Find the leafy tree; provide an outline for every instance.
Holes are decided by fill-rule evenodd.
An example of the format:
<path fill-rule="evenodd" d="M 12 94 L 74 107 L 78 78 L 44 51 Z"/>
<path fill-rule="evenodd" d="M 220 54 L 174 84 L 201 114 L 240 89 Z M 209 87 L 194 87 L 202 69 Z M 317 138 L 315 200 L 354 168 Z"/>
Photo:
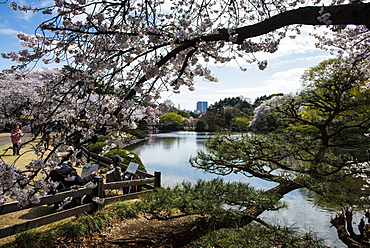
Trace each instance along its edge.
<path fill-rule="evenodd" d="M 170 112 L 160 116 L 160 121 L 166 126 L 162 127 L 163 130 L 167 130 L 172 131 L 179 130 L 183 129 L 182 120 L 183 122 L 184 117 L 173 112 Z"/>
<path fill-rule="evenodd" d="M 240 110 L 234 107 L 229 107 L 225 109 L 224 109 L 222 113 L 222 115 L 225 120 L 226 125 L 229 127 L 231 124 L 232 119 L 233 119 L 239 115 L 240 115 Z"/>
<path fill-rule="evenodd" d="M 169 131 L 174 131 L 183 130 L 184 127 L 183 124 L 177 123 L 173 123 L 171 124 L 166 125 L 163 127 L 161 127 L 162 130 Z"/>
<path fill-rule="evenodd" d="M 213 123 L 210 123 L 208 126 L 207 131 L 214 132 L 220 132 L 221 130 L 221 126 L 217 125 Z"/>
<path fill-rule="evenodd" d="M 366 173 L 368 157 L 356 157 L 357 151 L 365 151 L 370 143 L 370 139 L 366 135 L 370 121 L 370 113 L 369 109 L 370 91 L 362 89 L 370 76 L 355 68 L 342 68 L 343 61 L 337 60 L 328 60 L 305 72 L 303 76 L 305 88 L 302 92 L 295 96 L 271 98 L 276 100 L 269 103 L 270 113 L 274 113 L 279 121 L 291 124 L 281 132 L 270 132 L 266 134 L 242 135 L 238 137 L 228 136 L 220 136 L 206 141 L 208 152 L 199 152 L 197 157 L 190 159 L 193 166 L 215 174 L 224 175 L 232 173 L 239 173 L 278 183 L 276 187 L 270 189 L 264 192 L 275 192 L 279 198 L 295 189 L 306 188 L 320 195 L 324 200 L 343 206 L 350 204 L 365 206 L 369 203 L 368 192 L 367 188 L 370 182 L 368 178 L 357 179 L 361 174 Z M 332 223 L 336 224 L 342 240 L 348 245 L 358 245 L 364 247 L 369 245 L 364 233 L 366 228 L 365 224 L 359 227 L 363 235 L 354 236 L 351 231 L 351 227 L 346 228 L 343 214 L 333 219 Z M 256 217 L 268 208 L 262 206 L 257 212 L 251 212 L 251 206 L 244 206 L 241 201 L 235 201 L 236 206 L 247 208 L 241 211 L 242 215 L 252 215 Z M 346 215 L 350 221 L 352 215 Z M 358 183 L 364 185 L 358 188 Z M 353 184 L 348 182 L 358 182 Z"/>
<path fill-rule="evenodd" d="M 198 120 L 198 122 L 200 121 L 204 122 L 202 123 L 200 125 L 201 128 L 203 125 L 203 123 L 206 125 L 208 131 L 211 131 L 211 130 L 209 130 L 210 125 L 212 125 L 212 132 L 213 131 L 218 131 L 222 128 L 220 127 L 225 127 L 225 120 L 222 116 L 222 115 L 218 113 L 214 113 L 210 111 L 206 111 Z"/>
<path fill-rule="evenodd" d="M 190 117 L 197 118 L 201 115 L 199 114 L 197 114 L 193 112 L 191 112 L 189 113 Z"/>
<path fill-rule="evenodd" d="M 203 132 L 207 130 L 207 125 L 205 121 L 203 120 L 198 120 L 198 122 L 196 124 L 196 131 L 198 131 Z"/>
<path fill-rule="evenodd" d="M 251 104 L 245 99 L 241 96 L 238 97 L 226 98 L 215 103 L 209 106 L 208 110 L 211 111 L 217 112 L 221 112 L 226 109 L 230 107 L 235 107 L 242 111 L 245 110 L 251 109 Z"/>
<path fill-rule="evenodd" d="M 229 123 L 232 118 L 238 116 L 238 117 L 245 116 L 250 116 L 252 111 L 252 106 L 247 99 L 245 99 L 242 96 L 238 97 L 226 98 L 215 103 L 211 105 L 208 109 L 210 111 L 216 113 L 220 113 L 228 120 L 227 123 Z"/>
<path fill-rule="evenodd" d="M 187 111 L 179 110 L 177 114 L 180 115 L 185 118 L 190 118 L 190 117 L 189 113 L 185 112 Z"/>
<path fill-rule="evenodd" d="M 180 124 L 182 122 L 183 118 L 182 116 L 172 112 L 168 113 L 167 113 L 161 116 L 160 117 L 160 121 L 166 124 L 166 125 L 173 124 Z"/>
<path fill-rule="evenodd" d="M 222 124 L 219 120 L 218 122 L 212 121 L 207 121 L 208 125 L 212 123 L 217 123 L 217 125 L 224 127 L 231 127 L 231 121 L 236 117 L 247 117 L 251 115 L 252 111 L 252 107 L 250 103 L 245 99 L 242 97 L 230 97 L 219 101 L 213 104 L 209 107 L 207 112 L 211 112 L 205 115 L 212 116 L 218 115 L 225 120 L 221 122 L 223 122 Z M 201 118 L 205 118 L 207 117 L 203 117 Z"/>
<path fill-rule="evenodd" d="M 362 88 L 368 80 L 368 75 L 364 75 L 355 68 L 338 68 L 340 60 L 332 59 L 321 63 L 317 66 L 306 72 L 302 77 L 305 83 L 304 85 L 307 90 L 302 93 L 302 101 L 305 102 L 305 110 L 301 112 L 301 116 L 296 118 L 304 125 L 309 125 L 313 126 L 322 141 L 323 145 L 332 147 L 343 146 L 345 145 L 350 147 L 357 146 L 362 146 L 366 139 L 366 137 L 364 142 L 363 134 L 367 132 L 370 114 L 368 107 L 369 99 L 369 91 Z"/>
<path fill-rule="evenodd" d="M 248 129 L 249 124 L 250 120 L 248 118 L 238 117 L 236 117 L 231 120 L 232 131 L 242 132 L 243 131 L 247 131 Z"/>

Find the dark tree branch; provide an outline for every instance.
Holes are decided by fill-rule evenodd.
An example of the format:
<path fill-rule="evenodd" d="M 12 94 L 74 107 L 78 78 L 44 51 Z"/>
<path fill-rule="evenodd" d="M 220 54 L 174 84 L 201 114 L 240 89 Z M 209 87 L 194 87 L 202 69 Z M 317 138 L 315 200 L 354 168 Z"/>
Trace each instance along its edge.
<path fill-rule="evenodd" d="M 254 25 L 235 29 L 238 34 L 237 44 L 242 44 L 245 39 L 262 35 L 273 31 L 283 27 L 295 24 L 312 25 L 326 25 L 317 19 L 321 7 L 305 7 L 289 11 L 279 14 L 260 23 Z M 369 29 L 370 25 L 370 19 L 368 18 L 370 14 L 370 3 L 361 3 L 359 4 L 353 4 L 325 7 L 325 11 L 331 14 L 330 20 L 332 21 L 332 25 L 348 24 L 359 25 L 366 25 Z"/>
<path fill-rule="evenodd" d="M 296 24 L 313 25 L 327 25 L 317 20 L 321 7 L 303 7 L 298 9 L 285 12 L 277 15 L 257 24 L 235 29 L 235 32 L 239 35 L 235 44 L 243 44 L 244 40 L 271 32 L 283 27 Z M 365 25 L 370 28 L 370 8 L 370 3 L 363 3 L 359 4 L 353 4 L 325 7 L 325 11 L 331 14 L 332 25 L 348 24 L 359 25 Z M 198 42 L 205 42 L 228 41 L 230 37 L 228 29 L 220 29 L 218 34 L 203 36 L 189 40 L 178 41 L 179 46 L 174 49 L 155 64 L 159 68 L 165 64 L 181 52 L 191 47 L 195 47 Z M 136 90 L 132 90 L 126 95 L 125 100 L 131 99 L 136 94 Z M 138 86 L 149 79 L 145 75 L 135 84 Z M 121 106 L 115 110 L 114 114 L 116 115 L 122 110 Z"/>

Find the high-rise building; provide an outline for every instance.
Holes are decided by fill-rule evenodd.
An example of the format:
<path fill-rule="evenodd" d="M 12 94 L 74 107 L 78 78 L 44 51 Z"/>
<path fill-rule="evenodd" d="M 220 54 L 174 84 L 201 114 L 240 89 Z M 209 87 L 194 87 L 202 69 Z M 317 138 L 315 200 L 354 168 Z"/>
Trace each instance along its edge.
<path fill-rule="evenodd" d="M 204 101 L 198 101 L 197 104 L 197 110 L 202 113 L 206 111 L 208 107 L 208 102 Z"/>

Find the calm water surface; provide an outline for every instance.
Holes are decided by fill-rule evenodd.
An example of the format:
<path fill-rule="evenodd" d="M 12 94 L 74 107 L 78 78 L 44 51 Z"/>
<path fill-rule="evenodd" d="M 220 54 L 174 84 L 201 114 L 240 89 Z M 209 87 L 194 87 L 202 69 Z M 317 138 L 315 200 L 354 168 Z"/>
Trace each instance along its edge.
<path fill-rule="evenodd" d="M 204 141 L 212 135 L 208 133 L 186 132 L 172 132 L 170 133 L 152 134 L 150 140 L 128 147 L 128 149 L 138 154 L 145 165 L 148 172 L 160 171 L 162 174 L 162 187 L 170 187 L 183 181 L 195 182 L 200 179 L 205 180 L 220 177 L 216 175 L 207 173 L 191 167 L 188 161 L 191 156 L 195 156 L 197 151 L 204 149 Z M 306 231 L 312 231 L 317 232 L 318 236 L 326 239 L 326 244 L 330 247 L 346 247 L 337 237 L 336 230 L 334 227 L 330 228 L 330 217 L 335 215 L 335 211 L 328 208 L 319 207 L 312 204 L 313 199 L 308 196 L 304 190 L 296 190 L 284 196 L 283 200 L 288 204 L 288 209 L 280 210 L 277 212 L 267 212 L 262 215 L 264 219 L 274 223 L 300 228 Z M 246 182 L 257 188 L 264 189 L 268 189 L 274 186 L 274 183 L 268 182 L 255 178 L 248 178 L 240 174 L 231 174 L 233 175 L 223 176 L 224 180 Z"/>

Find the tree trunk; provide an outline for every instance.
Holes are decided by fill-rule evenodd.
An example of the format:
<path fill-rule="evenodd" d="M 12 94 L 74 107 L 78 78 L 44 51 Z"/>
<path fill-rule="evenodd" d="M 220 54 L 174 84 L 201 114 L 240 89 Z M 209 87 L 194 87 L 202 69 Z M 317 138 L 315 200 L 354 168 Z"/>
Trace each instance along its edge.
<path fill-rule="evenodd" d="M 363 248 L 370 247 L 369 239 L 368 235 L 370 224 L 365 225 L 362 219 L 358 227 L 360 234 L 355 234 L 353 230 L 352 223 L 352 218 L 353 214 L 350 209 L 346 209 L 341 213 L 337 214 L 334 218 L 331 219 L 331 223 L 337 230 L 338 235 L 339 239 L 343 241 L 349 248 Z"/>

